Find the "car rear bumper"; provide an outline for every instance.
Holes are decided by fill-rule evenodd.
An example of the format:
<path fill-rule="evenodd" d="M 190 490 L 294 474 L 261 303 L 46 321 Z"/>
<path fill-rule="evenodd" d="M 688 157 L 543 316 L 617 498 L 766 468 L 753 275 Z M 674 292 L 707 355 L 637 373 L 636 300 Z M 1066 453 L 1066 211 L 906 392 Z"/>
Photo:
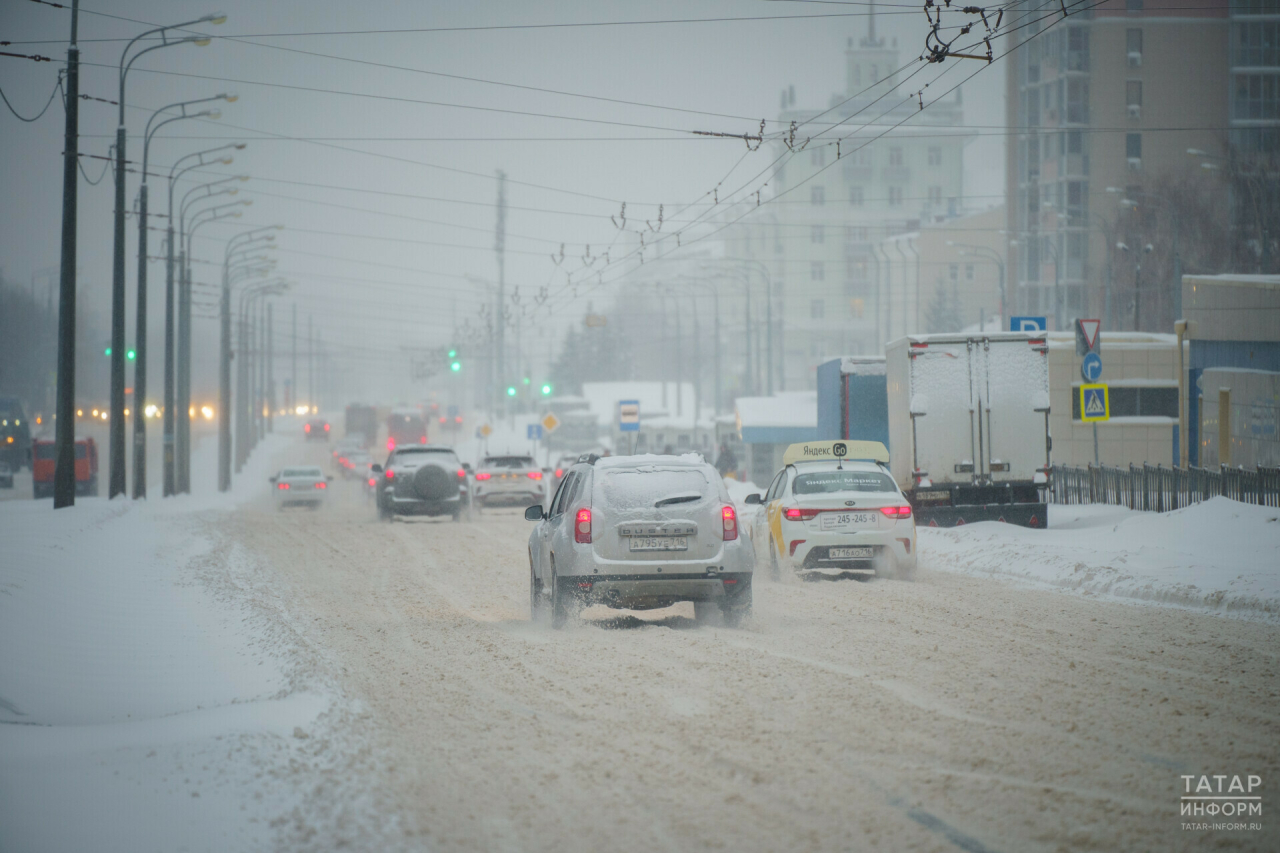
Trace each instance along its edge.
<path fill-rule="evenodd" d="M 563 592 L 581 600 L 585 604 L 600 603 L 611 607 L 633 609 L 651 609 L 665 607 L 681 601 L 714 602 L 731 607 L 740 596 L 749 600 L 752 572 L 718 572 L 699 574 L 626 574 L 579 576 L 559 579 Z"/>
<path fill-rule="evenodd" d="M 424 515 L 428 516 L 451 515 L 466 507 L 466 497 L 462 493 L 449 498 L 432 501 L 413 498 L 398 497 L 391 493 L 384 492 L 381 498 L 386 509 L 395 514 L 404 515 Z"/>
<path fill-rule="evenodd" d="M 786 529 L 794 525 L 784 525 L 784 547 L 788 551 L 791 564 L 797 572 L 854 572 L 873 573 L 879 565 L 890 559 L 896 566 L 909 570 L 915 567 L 916 559 L 916 533 L 912 525 L 899 522 L 889 529 L 846 533 L 820 533 L 804 529 Z M 871 548 L 871 556 L 854 558 L 836 557 L 832 555 L 832 548 Z M 791 552 L 791 541 L 803 540 Z"/>

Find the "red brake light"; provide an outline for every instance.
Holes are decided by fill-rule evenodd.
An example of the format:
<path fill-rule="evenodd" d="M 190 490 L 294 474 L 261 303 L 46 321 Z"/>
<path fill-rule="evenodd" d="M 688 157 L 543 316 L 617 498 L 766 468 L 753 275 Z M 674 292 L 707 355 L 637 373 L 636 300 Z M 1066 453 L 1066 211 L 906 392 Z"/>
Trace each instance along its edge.
<path fill-rule="evenodd" d="M 455 416 L 455 423 L 461 424 L 463 420 L 461 416 Z"/>
<path fill-rule="evenodd" d="M 327 423 L 324 424 L 324 429 L 326 432 L 330 431 L 330 425 Z"/>
<path fill-rule="evenodd" d="M 736 511 L 732 505 L 724 505 L 722 509 L 723 537 L 724 541 L 737 540 L 738 532 L 736 517 Z"/>
<path fill-rule="evenodd" d="M 288 490 L 291 486 L 287 483 L 282 482 L 277 484 L 277 488 L 281 490 Z"/>
<path fill-rule="evenodd" d="M 394 471 L 389 468 L 385 470 L 385 477 L 388 479 L 392 479 L 394 476 Z"/>
<path fill-rule="evenodd" d="M 438 420 L 440 424 L 442 424 L 446 423 L 447 419 L 445 416 L 440 416 Z"/>
<path fill-rule="evenodd" d="M 592 543 L 592 514 L 590 508 L 584 507 L 577 511 L 575 519 L 575 542 L 579 543 L 588 544 Z"/>
<path fill-rule="evenodd" d="M 323 482 L 316 482 L 315 487 L 319 489 L 323 489 L 327 488 L 327 483 Z"/>
<path fill-rule="evenodd" d="M 387 447 L 388 451 L 394 451 L 396 444 L 394 438 L 389 438 L 387 442 Z"/>
<path fill-rule="evenodd" d="M 457 476 L 461 479 L 465 479 L 466 475 L 465 469 L 460 468 L 457 472 Z"/>
<path fill-rule="evenodd" d="M 475 475 L 475 478 L 479 481 L 485 481 L 490 479 L 492 475 L 488 472 L 480 472 Z"/>
<path fill-rule="evenodd" d="M 427 442 L 427 437 L 424 435 L 419 438 L 419 443 L 424 444 L 428 443 Z"/>
<path fill-rule="evenodd" d="M 819 510 L 813 509 L 793 508 L 785 509 L 784 515 L 787 520 L 794 521 L 805 521 L 813 519 L 818 515 Z"/>
<path fill-rule="evenodd" d="M 308 423 L 304 425 L 304 432 L 309 433 L 311 430 L 311 425 L 312 424 Z"/>
<path fill-rule="evenodd" d="M 883 507 L 879 510 L 886 516 L 892 518 L 911 518 L 912 510 L 909 505 L 895 507 Z"/>
<path fill-rule="evenodd" d="M 556 468 L 555 471 L 555 475 L 558 479 L 562 477 L 564 472 L 562 468 Z"/>
<path fill-rule="evenodd" d="M 368 485 L 372 487 L 376 486 L 376 478 L 375 478 L 370 477 L 368 481 Z"/>
<path fill-rule="evenodd" d="M 527 476 L 531 479 L 536 480 L 542 480 L 542 472 L 538 471 L 531 471 L 527 472 Z"/>

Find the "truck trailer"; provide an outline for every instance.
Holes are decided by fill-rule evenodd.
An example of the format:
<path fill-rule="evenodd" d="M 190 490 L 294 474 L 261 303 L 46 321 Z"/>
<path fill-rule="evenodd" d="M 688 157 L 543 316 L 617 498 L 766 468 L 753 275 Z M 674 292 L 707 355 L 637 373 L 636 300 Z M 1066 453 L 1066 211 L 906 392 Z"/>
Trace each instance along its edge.
<path fill-rule="evenodd" d="M 982 521 L 1001 521 L 1034 528 L 1046 528 L 1050 454 L 1047 341 L 1042 336 L 1018 332 L 992 332 L 973 335 L 943 334 L 912 336 L 893 341 L 885 348 L 891 473 L 910 502 L 920 525 L 947 527 Z"/>
<path fill-rule="evenodd" d="M 817 369 L 817 418 L 819 440 L 859 440 L 880 442 L 888 447 L 889 433 L 887 412 L 885 356 L 843 356 L 820 364 Z"/>

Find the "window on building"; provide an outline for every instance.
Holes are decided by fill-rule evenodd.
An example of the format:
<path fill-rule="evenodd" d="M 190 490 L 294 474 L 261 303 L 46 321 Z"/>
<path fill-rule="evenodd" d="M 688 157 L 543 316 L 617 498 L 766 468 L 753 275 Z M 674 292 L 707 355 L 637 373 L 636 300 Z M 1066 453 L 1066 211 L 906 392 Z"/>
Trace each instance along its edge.
<path fill-rule="evenodd" d="M 1110 415 L 1112 418 L 1123 417 L 1159 417 L 1178 418 L 1178 387 L 1150 386 L 1126 387 L 1112 384 L 1108 390 Z M 1078 386 L 1074 386 L 1072 396 L 1072 420 L 1080 420 L 1080 395 Z"/>
<path fill-rule="evenodd" d="M 1126 52 L 1131 55 L 1136 55 L 1141 56 L 1143 49 L 1143 29 L 1135 28 L 1126 29 Z"/>
<path fill-rule="evenodd" d="M 1234 94 L 1232 106 L 1232 119 L 1273 119 L 1280 118 L 1280 78 L 1273 74 L 1236 74 L 1234 78 Z"/>
<path fill-rule="evenodd" d="M 825 281 L 825 263 L 821 261 L 813 261 L 811 264 L 811 280 L 818 281 Z"/>
<path fill-rule="evenodd" d="M 1232 64 L 1236 66 L 1271 67 L 1280 65 L 1280 52 L 1278 52 L 1278 37 L 1280 37 L 1280 26 L 1273 22 L 1250 22 L 1233 25 L 1232 52 Z"/>
<path fill-rule="evenodd" d="M 904 163 L 904 155 L 902 147 L 891 147 L 889 150 L 889 166 L 894 167 L 901 167 Z"/>
<path fill-rule="evenodd" d="M 948 277 L 951 282 L 957 282 L 959 277 L 959 264 L 949 264 L 948 271 Z"/>
<path fill-rule="evenodd" d="M 942 201 L 942 188 L 939 186 L 930 186 L 927 191 L 928 195 L 928 202 L 931 207 L 941 207 Z"/>
<path fill-rule="evenodd" d="M 1089 71 L 1089 34 L 1087 29 L 1083 27 L 1070 27 L 1067 33 L 1067 71 Z"/>
<path fill-rule="evenodd" d="M 1089 89 L 1087 81 L 1078 79 L 1070 79 L 1067 86 L 1067 94 L 1066 119 L 1068 123 L 1077 124 L 1086 124 L 1089 120 L 1088 103 Z"/>
<path fill-rule="evenodd" d="M 1141 107 L 1142 103 L 1142 80 L 1128 80 L 1126 83 L 1126 104 L 1130 107 Z"/>
<path fill-rule="evenodd" d="M 1139 12 L 1143 10 L 1144 6 L 1143 0 L 1126 0 L 1126 10 L 1132 12 Z"/>
<path fill-rule="evenodd" d="M 820 224 L 811 225 L 811 243 L 825 243 L 825 230 L 824 225 Z"/>
<path fill-rule="evenodd" d="M 819 185 L 819 186 L 811 186 L 811 204 L 817 206 L 821 206 L 825 204 L 825 188 Z"/>
<path fill-rule="evenodd" d="M 900 187 L 888 187 L 888 202 L 889 206 L 901 206 L 903 202 L 903 189 Z"/>
<path fill-rule="evenodd" d="M 853 186 L 849 188 L 849 197 L 850 205 L 856 207 L 860 207 L 864 204 L 863 187 Z"/>
<path fill-rule="evenodd" d="M 870 80 L 871 84 L 879 82 L 879 75 L 878 66 L 874 64 L 870 66 Z"/>
<path fill-rule="evenodd" d="M 965 267 L 964 273 L 966 281 L 970 282 L 974 281 L 975 275 L 975 265 L 969 262 Z"/>
<path fill-rule="evenodd" d="M 1083 134 L 1079 131 L 1069 131 L 1065 133 L 1066 153 L 1071 154 L 1079 154 L 1083 153 Z"/>
<path fill-rule="evenodd" d="M 1142 133 L 1128 133 L 1125 138 L 1126 152 L 1126 157 L 1131 160 L 1136 159 L 1141 159 L 1142 155 Z"/>
<path fill-rule="evenodd" d="M 942 162 L 942 149 L 938 146 L 932 146 L 928 148 L 928 165 L 933 166 L 940 166 Z"/>
<path fill-rule="evenodd" d="M 823 319 L 825 314 L 825 307 L 824 300 L 820 299 L 815 299 L 811 301 L 811 319 Z"/>
<path fill-rule="evenodd" d="M 1040 106 L 1040 93 L 1038 89 L 1032 88 L 1025 93 L 1025 107 L 1026 125 L 1033 127 L 1038 127 L 1041 123 Z"/>
<path fill-rule="evenodd" d="M 825 155 L 826 151 L 824 146 L 820 146 L 811 150 L 811 164 L 816 167 L 821 167 L 825 165 Z"/>

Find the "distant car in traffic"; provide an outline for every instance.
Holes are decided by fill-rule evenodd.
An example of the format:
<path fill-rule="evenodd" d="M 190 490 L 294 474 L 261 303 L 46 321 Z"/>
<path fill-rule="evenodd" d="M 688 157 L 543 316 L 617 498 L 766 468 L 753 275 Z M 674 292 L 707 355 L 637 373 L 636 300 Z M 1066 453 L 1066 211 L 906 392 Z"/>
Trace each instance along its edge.
<path fill-rule="evenodd" d="M 399 447 L 389 455 L 385 465 L 372 465 L 371 474 L 377 478 L 376 497 L 379 519 L 389 520 L 398 515 L 450 516 L 457 522 L 471 509 L 471 493 L 466 472 L 452 448 L 438 445 L 409 445 Z"/>
<path fill-rule="evenodd" d="M 344 437 L 334 444 L 331 451 L 332 463 L 335 468 L 345 472 L 351 454 L 366 452 L 358 438 Z"/>
<path fill-rule="evenodd" d="M 749 528 L 757 556 L 776 579 L 784 569 L 802 576 L 856 574 L 909 577 L 916 567 L 916 526 L 911 507 L 887 469 L 888 452 L 880 442 L 828 441 L 791 445 L 783 455 L 784 465 L 763 495 L 749 495 L 745 502 L 764 505 L 754 517 Z"/>
<path fill-rule="evenodd" d="M 350 453 L 345 457 L 344 470 L 344 476 L 350 479 L 366 480 L 370 475 L 373 460 L 371 455 L 366 450 L 360 449 Z"/>
<path fill-rule="evenodd" d="M 0 461 L 0 488 L 14 488 L 14 472 L 8 461 Z"/>
<path fill-rule="evenodd" d="M 543 471 L 536 463 L 532 456 L 522 455 L 494 455 L 485 457 L 477 468 L 475 474 L 475 495 L 478 505 L 485 507 L 500 505 L 526 505 L 533 502 L 543 502 L 546 494 Z"/>
<path fill-rule="evenodd" d="M 536 621 L 549 613 L 553 627 L 562 626 L 575 607 L 596 602 L 614 608 L 653 609 L 684 601 L 693 601 L 696 619 L 703 624 L 719 611 L 727 625 L 735 625 L 751 610 L 754 557 L 751 541 L 739 533 L 736 509 L 717 471 L 696 454 L 677 456 L 582 457 L 565 476 L 546 510 L 539 504 L 526 508 L 525 518 L 539 522 L 529 538 L 531 614 Z"/>
<path fill-rule="evenodd" d="M 92 437 L 76 437 L 74 441 L 75 494 L 82 496 L 95 496 L 99 493 L 98 478 L 98 457 L 96 443 Z M 53 496 L 56 461 L 56 447 L 54 439 L 35 439 L 32 443 L 32 464 L 33 498 L 38 499 Z"/>
<path fill-rule="evenodd" d="M 397 409 L 390 414 L 386 421 L 388 435 L 387 446 L 388 451 L 393 451 L 399 447 L 410 445 L 427 444 L 428 436 L 425 422 L 420 412 L 414 409 Z"/>
<path fill-rule="evenodd" d="M 316 466 L 285 467 L 270 478 L 278 510 L 283 510 L 286 506 L 303 505 L 317 509 L 327 500 L 328 486 L 333 477 L 325 475 L 320 467 Z"/>
<path fill-rule="evenodd" d="M 330 437 L 330 424 L 324 419 L 318 419 L 314 418 L 305 422 L 303 427 L 305 436 L 308 441 L 313 440 L 319 440 L 328 441 Z"/>

